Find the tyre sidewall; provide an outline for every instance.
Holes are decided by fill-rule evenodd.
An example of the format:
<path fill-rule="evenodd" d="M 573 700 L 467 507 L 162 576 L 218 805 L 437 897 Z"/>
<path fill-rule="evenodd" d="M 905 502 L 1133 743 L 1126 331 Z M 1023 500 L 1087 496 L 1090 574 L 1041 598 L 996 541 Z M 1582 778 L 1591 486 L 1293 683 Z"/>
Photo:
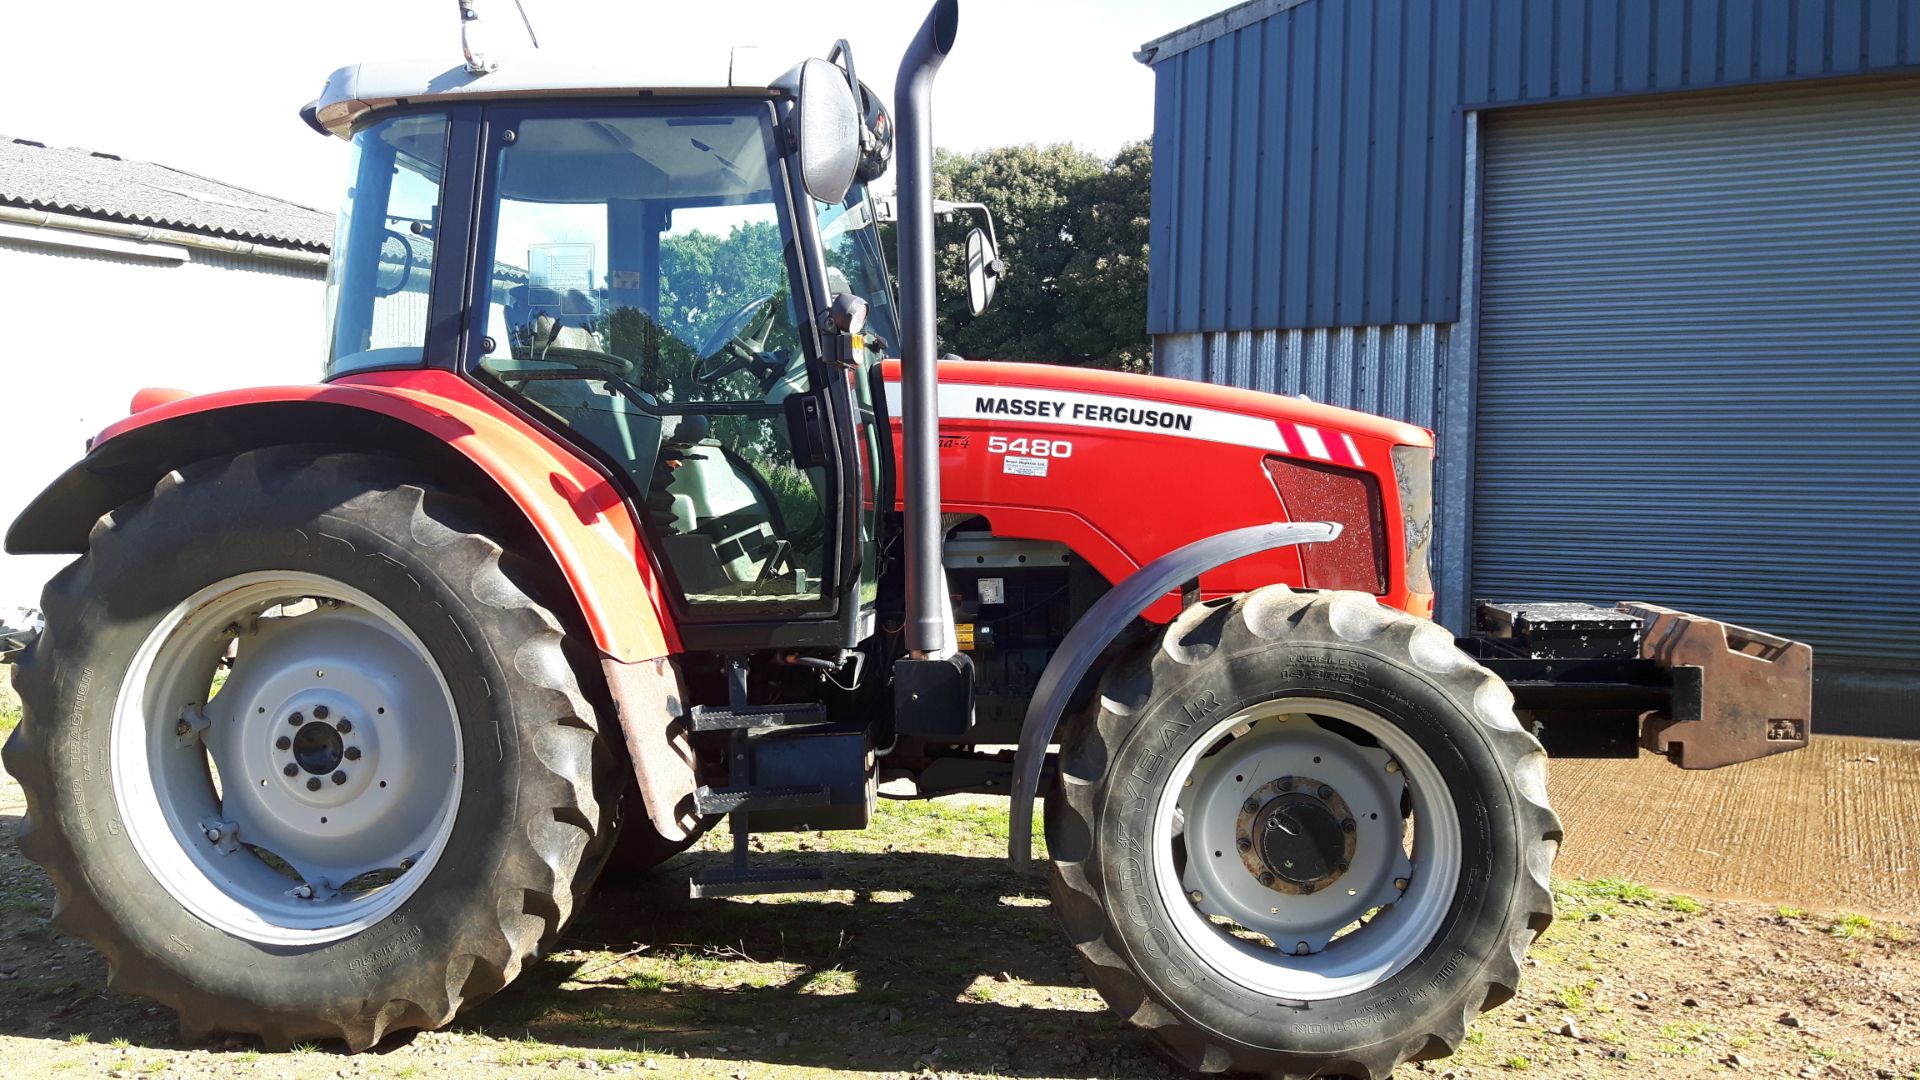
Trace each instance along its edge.
<path fill-rule="evenodd" d="M 280 1007 L 309 1015 L 314 1001 L 377 1003 L 416 994 L 405 986 L 425 973 L 417 958 L 468 947 L 488 956 L 503 951 L 475 939 L 500 933 L 502 910 L 519 910 L 522 898 L 501 896 L 498 882 L 522 880 L 502 870 L 536 857 L 529 844 L 526 814 L 555 805 L 526 780 L 548 773 L 522 767 L 535 748 L 523 719 L 537 702 L 513 700 L 522 682 L 513 670 L 512 645 L 489 620 L 468 565 L 432 566 L 408 540 L 415 499 L 393 490 L 351 494 L 351 512 L 341 512 L 336 492 L 282 488 L 272 502 L 216 500 L 217 487 L 181 488 L 177 504 L 133 515 L 111 538 L 119 557 L 89 556 L 81 617 L 50 625 L 38 653 L 62 664 L 54 679 L 56 702 L 50 720 L 55 787 L 68 804 L 55 816 L 102 916 L 136 955 L 108 957 L 117 967 L 152 962 L 171 968 L 200 994 L 272 1013 Z M 173 900 L 149 871 L 126 832 L 111 780 L 112 721 L 130 659 L 169 611 L 203 587 L 251 571 L 298 571 L 348 583 L 382 603 L 418 637 L 446 679 L 463 733 L 459 809 L 446 847 L 412 897 L 379 923 L 344 939 L 316 945 L 269 945 L 236 938 L 203 922 Z M 192 511 L 218 507 L 220 518 L 208 525 Z"/>
<path fill-rule="evenodd" d="M 1513 929 L 1512 897 L 1524 869 L 1516 855 L 1523 847 L 1509 778 L 1471 712 L 1437 685 L 1363 645 L 1283 641 L 1201 662 L 1183 682 L 1156 693 L 1118 741 L 1098 804 L 1095 857 L 1113 928 L 1153 996 L 1198 1027 L 1253 1050 L 1305 1054 L 1350 1054 L 1356 1047 L 1405 1037 L 1406 1032 L 1457 1029 L 1469 995 L 1484 995 L 1486 959 L 1505 950 Z M 1304 1002 L 1257 993 L 1217 973 L 1186 943 L 1162 900 L 1159 861 L 1152 856 L 1154 808 L 1177 763 L 1219 720 L 1261 703 L 1288 696 L 1326 698 L 1370 709 L 1414 739 L 1444 777 L 1461 824 L 1462 866 L 1454 897 L 1435 937 L 1409 966 L 1375 986 L 1342 998 Z"/>

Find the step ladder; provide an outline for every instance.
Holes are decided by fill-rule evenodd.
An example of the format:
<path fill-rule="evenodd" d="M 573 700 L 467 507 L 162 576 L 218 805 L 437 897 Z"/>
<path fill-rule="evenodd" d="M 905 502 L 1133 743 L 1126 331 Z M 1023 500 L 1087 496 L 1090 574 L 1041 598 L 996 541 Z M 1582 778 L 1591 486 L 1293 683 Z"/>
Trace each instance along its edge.
<path fill-rule="evenodd" d="M 730 863 L 690 877 L 689 896 L 703 898 L 822 890 L 828 887 L 825 873 L 817 867 L 755 866 L 750 862 L 749 819 L 754 810 L 789 810 L 831 805 L 831 788 L 827 785 L 759 785 L 754 782 L 750 737 L 753 732 L 813 726 L 830 722 L 825 705 L 817 703 L 755 706 L 746 704 L 746 664 L 739 658 L 728 659 L 729 704 L 725 707 L 695 706 L 688 717 L 695 732 L 726 731 L 729 736 L 727 785 L 719 787 L 703 785 L 694 792 L 696 811 L 702 815 L 728 814 L 733 843 Z"/>

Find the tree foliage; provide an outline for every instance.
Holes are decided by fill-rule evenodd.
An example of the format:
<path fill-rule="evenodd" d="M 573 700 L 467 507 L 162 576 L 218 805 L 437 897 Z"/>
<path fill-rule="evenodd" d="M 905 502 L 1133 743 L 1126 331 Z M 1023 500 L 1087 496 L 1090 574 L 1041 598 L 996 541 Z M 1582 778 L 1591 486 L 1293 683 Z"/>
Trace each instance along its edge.
<path fill-rule="evenodd" d="M 1147 252 L 1150 211 L 1151 147 L 1145 140 L 1127 145 L 1109 161 L 1067 145 L 998 147 L 967 155 L 943 151 L 936 154 L 934 188 L 937 199 L 983 203 L 992 210 L 1007 271 L 987 312 L 976 318 L 968 312 L 963 244 L 978 215 L 962 214 L 937 225 L 940 336 L 945 349 L 970 357 L 1062 363 L 1139 370 L 1150 367 L 1151 347 L 1146 331 Z"/>

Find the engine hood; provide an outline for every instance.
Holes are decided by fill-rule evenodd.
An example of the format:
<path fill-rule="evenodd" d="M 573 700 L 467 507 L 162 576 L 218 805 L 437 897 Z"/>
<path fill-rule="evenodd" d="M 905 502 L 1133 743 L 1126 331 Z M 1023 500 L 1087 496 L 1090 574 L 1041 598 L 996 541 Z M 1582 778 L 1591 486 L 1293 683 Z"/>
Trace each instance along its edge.
<path fill-rule="evenodd" d="M 941 386 L 992 386 L 1012 391 L 1025 390 L 1096 395 L 1106 398 L 1132 399 L 1151 416 L 1153 405 L 1175 406 L 1282 422 L 1300 423 L 1398 445 L 1433 447 L 1433 434 L 1424 428 L 1362 412 L 1285 396 L 1180 379 L 1086 368 L 1024 363 L 946 360 L 939 364 Z M 899 380 L 899 363 L 890 360 L 885 364 L 884 377 L 891 382 Z M 1017 396 L 1006 403 L 1016 408 L 1025 406 Z"/>

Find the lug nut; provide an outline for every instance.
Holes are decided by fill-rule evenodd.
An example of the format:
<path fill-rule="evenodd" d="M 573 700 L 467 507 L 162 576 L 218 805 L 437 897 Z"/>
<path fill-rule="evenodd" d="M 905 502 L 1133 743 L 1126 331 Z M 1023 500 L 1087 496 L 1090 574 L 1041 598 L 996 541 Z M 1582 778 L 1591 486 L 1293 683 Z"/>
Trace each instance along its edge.
<path fill-rule="evenodd" d="M 1195 890 L 1188 893 L 1190 902 L 1198 904 L 1202 901 L 1203 897 L 1201 891 Z"/>
<path fill-rule="evenodd" d="M 191 732 L 192 728 L 190 723 L 184 719 L 176 723 L 175 733 L 179 736 L 186 736 Z"/>
<path fill-rule="evenodd" d="M 342 785 L 346 783 L 347 779 L 347 774 L 343 771 L 336 770 L 331 777 L 332 781 L 337 785 Z"/>
<path fill-rule="evenodd" d="M 1254 813 L 1258 811 L 1261 806 L 1256 799 L 1248 798 L 1243 805 L 1244 812 L 1249 813 Z"/>
<path fill-rule="evenodd" d="M 1342 823 L 1342 828 L 1344 832 L 1351 833 L 1356 830 L 1356 822 L 1352 819 L 1344 819 Z"/>
<path fill-rule="evenodd" d="M 1275 879 L 1272 873 L 1263 871 L 1259 875 L 1259 880 L 1262 885 L 1271 886 Z"/>
<path fill-rule="evenodd" d="M 211 828 L 207 830 L 205 835 L 210 842 L 217 844 L 221 842 L 223 838 L 223 831 L 218 828 Z"/>
<path fill-rule="evenodd" d="M 324 705 L 317 705 L 312 709 L 315 719 L 324 720 L 329 716 L 329 708 Z"/>
<path fill-rule="evenodd" d="M 289 777 L 296 776 L 299 770 L 297 764 L 289 762 L 283 768 L 283 774 Z"/>
<path fill-rule="evenodd" d="M 1318 797 L 1324 800 L 1329 798 L 1333 795 L 1333 791 L 1330 786 L 1323 785 L 1318 788 Z"/>
<path fill-rule="evenodd" d="M 278 737 L 275 744 L 277 749 L 284 751 L 290 749 L 291 745 L 291 738 L 284 736 Z"/>
<path fill-rule="evenodd" d="M 303 900 L 313 899 L 313 892 L 312 887 L 304 884 L 292 890 L 292 894 L 295 898 Z"/>
<path fill-rule="evenodd" d="M 334 725 L 337 731 L 342 734 L 350 733 L 354 728 L 349 718 L 343 718 Z"/>
<path fill-rule="evenodd" d="M 1278 786 L 1283 789 L 1288 789 L 1294 786 L 1295 778 L 1292 776 L 1283 776 L 1278 782 Z"/>
<path fill-rule="evenodd" d="M 1386 765 L 1385 769 L 1389 773 L 1396 773 L 1400 771 L 1400 764 L 1396 761 L 1390 760 Z"/>
<path fill-rule="evenodd" d="M 415 864 L 415 860 L 410 857 L 401 859 L 399 867 L 403 872 L 412 869 Z"/>
<path fill-rule="evenodd" d="M 1394 884 L 1396 889 L 1400 891 L 1406 891 L 1410 884 L 1409 880 L 1405 878 L 1396 878 Z"/>
<path fill-rule="evenodd" d="M 297 711 L 289 715 L 287 722 L 291 726 L 298 727 L 302 725 L 304 721 L 304 717 L 302 713 Z"/>
<path fill-rule="evenodd" d="M 353 761 L 359 760 L 361 756 L 361 752 L 359 748 L 349 746 L 342 752 L 346 760 Z"/>
<path fill-rule="evenodd" d="M 1301 886 L 1302 893 L 1309 895 L 1313 893 L 1316 887 L 1311 883 L 1306 883 Z"/>
<path fill-rule="evenodd" d="M 1309 943 L 1305 941 L 1300 941 L 1296 944 L 1295 951 L 1295 955 L 1308 955 L 1311 951 Z"/>
<path fill-rule="evenodd" d="M 307 782 L 307 787 L 309 791 L 318 791 L 321 787 L 321 780 L 317 777 L 311 777 Z"/>
<path fill-rule="evenodd" d="M 1336 863 L 1336 870 L 1340 872 L 1346 872 L 1349 868 L 1349 863 L 1343 860 Z"/>
<path fill-rule="evenodd" d="M 1240 851 L 1244 852 L 1250 850 L 1252 846 L 1251 840 L 1243 837 L 1237 840 L 1237 846 Z"/>

